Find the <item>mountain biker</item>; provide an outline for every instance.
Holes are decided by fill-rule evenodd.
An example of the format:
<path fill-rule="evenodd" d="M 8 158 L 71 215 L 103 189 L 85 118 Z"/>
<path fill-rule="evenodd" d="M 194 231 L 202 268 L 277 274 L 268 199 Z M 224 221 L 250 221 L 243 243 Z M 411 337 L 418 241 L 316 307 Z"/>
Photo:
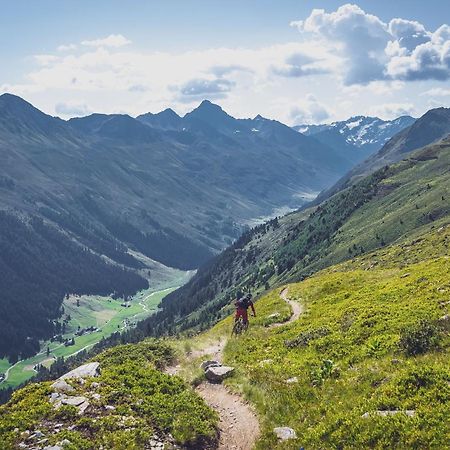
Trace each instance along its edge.
<path fill-rule="evenodd" d="M 248 327 L 248 310 L 249 306 L 252 310 L 253 317 L 256 317 L 256 314 L 253 302 L 252 301 L 252 296 L 249 292 L 248 294 L 240 298 L 235 302 L 236 311 L 235 320 L 236 323 L 240 317 L 242 317 L 244 325 Z"/>

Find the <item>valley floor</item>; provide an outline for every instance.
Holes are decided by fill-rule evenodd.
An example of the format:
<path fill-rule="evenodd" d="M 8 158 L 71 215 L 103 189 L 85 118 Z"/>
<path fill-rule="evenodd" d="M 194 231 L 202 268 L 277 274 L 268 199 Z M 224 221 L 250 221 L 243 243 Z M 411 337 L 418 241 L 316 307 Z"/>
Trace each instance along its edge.
<path fill-rule="evenodd" d="M 67 358 L 93 346 L 103 338 L 132 326 L 157 311 L 159 304 L 164 297 L 186 282 L 192 275 L 191 271 L 185 272 L 172 269 L 165 274 L 165 278 L 159 282 L 155 281 L 149 289 L 139 292 L 128 302 L 129 306 L 123 306 L 123 300 L 116 300 L 109 297 L 92 296 L 70 297 L 63 301 L 64 312 L 63 317 L 71 316 L 67 322 L 63 339 L 74 339 L 74 345 L 66 346 L 62 343 L 57 341 L 47 341 L 41 343 L 41 351 L 36 355 L 11 365 L 6 359 L 0 359 L 0 372 L 6 376 L 0 383 L 0 388 L 16 387 L 36 374 L 35 366 L 39 364 L 49 366 L 59 357 Z M 87 332 L 79 336 L 75 333 L 80 329 L 87 329 L 94 326 L 97 331 Z"/>

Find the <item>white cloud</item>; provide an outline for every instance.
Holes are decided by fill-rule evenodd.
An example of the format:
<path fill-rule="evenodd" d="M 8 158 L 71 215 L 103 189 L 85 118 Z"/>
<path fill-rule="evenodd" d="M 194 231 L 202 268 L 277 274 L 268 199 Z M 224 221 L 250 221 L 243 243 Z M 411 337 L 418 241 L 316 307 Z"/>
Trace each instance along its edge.
<path fill-rule="evenodd" d="M 235 86 L 235 82 L 222 78 L 210 79 L 196 78 L 187 81 L 187 82 L 180 86 L 172 86 L 171 89 L 176 92 L 178 92 L 178 98 L 183 102 L 189 102 L 207 99 L 212 100 L 224 98 L 231 90 Z"/>
<path fill-rule="evenodd" d="M 404 51 L 397 54 L 392 57 L 387 66 L 387 74 L 393 78 L 407 80 L 411 81 L 432 79 L 444 81 L 450 79 L 450 27 L 445 24 L 433 33 L 428 33 L 426 42 L 422 34 L 419 39 L 422 43 L 413 48 L 407 48 L 403 47 Z"/>
<path fill-rule="evenodd" d="M 67 45 L 61 45 L 57 47 L 57 50 L 60 52 L 64 52 L 68 51 L 75 50 L 77 49 L 77 45 L 73 44 L 69 44 Z"/>
<path fill-rule="evenodd" d="M 322 9 L 314 9 L 309 17 L 303 21 L 292 22 L 292 25 L 297 27 L 301 33 L 309 33 L 321 38 L 329 46 L 333 48 L 343 59 L 345 63 L 345 69 L 343 75 L 345 84 L 363 84 L 383 78 L 383 74 L 386 56 L 384 51 L 390 36 L 387 30 L 387 25 L 377 17 L 366 13 L 356 5 L 347 4 L 338 8 L 335 12 L 327 13 Z"/>
<path fill-rule="evenodd" d="M 81 104 L 74 101 L 69 102 L 60 102 L 55 105 L 55 112 L 59 115 L 65 117 L 84 116 L 93 112 L 86 104 Z"/>
<path fill-rule="evenodd" d="M 384 104 L 377 105 L 369 109 L 370 115 L 374 115 L 379 117 L 385 120 L 391 120 L 396 118 L 400 116 L 409 115 L 414 116 L 415 110 L 415 106 L 411 103 L 386 103 Z"/>
<path fill-rule="evenodd" d="M 376 16 L 367 13 L 357 5 L 347 4 L 340 7 L 336 11 L 329 13 L 322 9 L 314 9 L 306 20 L 291 23 L 305 36 L 312 35 L 322 41 L 324 45 L 334 49 L 344 62 L 341 74 L 345 85 L 360 84 L 364 85 L 377 80 L 446 80 L 450 78 L 450 26 L 443 25 L 433 33 L 425 29 L 424 24 L 395 17 L 387 24 Z"/>
<path fill-rule="evenodd" d="M 419 95 L 423 96 L 436 97 L 441 97 L 450 96 L 450 88 L 432 88 Z"/>
<path fill-rule="evenodd" d="M 112 34 L 104 38 L 92 40 L 85 40 L 80 43 L 85 46 L 98 47 L 114 47 L 116 48 L 125 46 L 133 42 L 120 34 Z"/>
<path fill-rule="evenodd" d="M 274 74 L 286 77 L 292 77 L 297 78 L 312 75 L 317 75 L 331 73 L 331 69 L 323 64 L 323 60 L 316 59 L 303 53 L 293 53 L 286 58 L 283 65 L 273 66 L 271 69 Z"/>
<path fill-rule="evenodd" d="M 312 94 L 308 94 L 305 98 L 297 102 L 295 106 L 291 108 L 290 114 L 292 122 L 296 125 L 309 124 L 313 124 L 322 123 L 330 118 L 330 113 L 326 106 L 319 102 L 316 97 Z"/>

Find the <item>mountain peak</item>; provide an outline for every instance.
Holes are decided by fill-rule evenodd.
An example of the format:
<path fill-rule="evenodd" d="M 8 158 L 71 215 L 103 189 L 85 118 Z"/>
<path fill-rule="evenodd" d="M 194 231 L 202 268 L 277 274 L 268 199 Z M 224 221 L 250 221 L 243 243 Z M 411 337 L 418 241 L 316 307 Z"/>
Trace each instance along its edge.
<path fill-rule="evenodd" d="M 174 110 L 170 108 L 167 108 L 162 111 L 156 114 L 156 116 L 170 118 L 179 119 L 180 117 Z"/>
<path fill-rule="evenodd" d="M 5 94 L 0 95 L 0 109 L 9 109 L 15 113 L 20 112 L 30 111 L 39 112 L 40 114 L 44 114 L 27 101 L 16 95 L 8 93 L 3 93 Z"/>
<path fill-rule="evenodd" d="M 206 112 L 210 113 L 211 112 L 226 114 L 224 110 L 218 105 L 213 103 L 209 100 L 205 99 L 200 103 L 198 107 L 193 110 L 189 113 L 186 115 L 192 115 L 190 114 L 201 112 L 201 113 Z"/>
<path fill-rule="evenodd" d="M 236 124 L 236 119 L 231 116 L 224 111 L 219 105 L 215 104 L 208 100 L 203 100 L 198 107 L 193 110 L 185 115 L 184 119 L 190 120 L 193 119 L 197 121 L 200 121 L 213 127 L 218 129 L 229 128 L 235 129 L 237 125 Z"/>

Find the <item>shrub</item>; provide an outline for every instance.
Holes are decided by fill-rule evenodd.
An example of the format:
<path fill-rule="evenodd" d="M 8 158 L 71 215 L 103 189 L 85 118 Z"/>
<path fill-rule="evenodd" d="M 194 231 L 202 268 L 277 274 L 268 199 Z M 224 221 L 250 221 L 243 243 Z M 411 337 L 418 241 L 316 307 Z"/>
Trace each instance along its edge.
<path fill-rule="evenodd" d="M 440 331 L 439 327 L 434 323 L 426 320 L 422 320 L 414 325 L 405 329 L 401 332 L 399 344 L 400 349 L 405 352 L 408 356 L 412 356 L 424 353 L 438 346 Z"/>

